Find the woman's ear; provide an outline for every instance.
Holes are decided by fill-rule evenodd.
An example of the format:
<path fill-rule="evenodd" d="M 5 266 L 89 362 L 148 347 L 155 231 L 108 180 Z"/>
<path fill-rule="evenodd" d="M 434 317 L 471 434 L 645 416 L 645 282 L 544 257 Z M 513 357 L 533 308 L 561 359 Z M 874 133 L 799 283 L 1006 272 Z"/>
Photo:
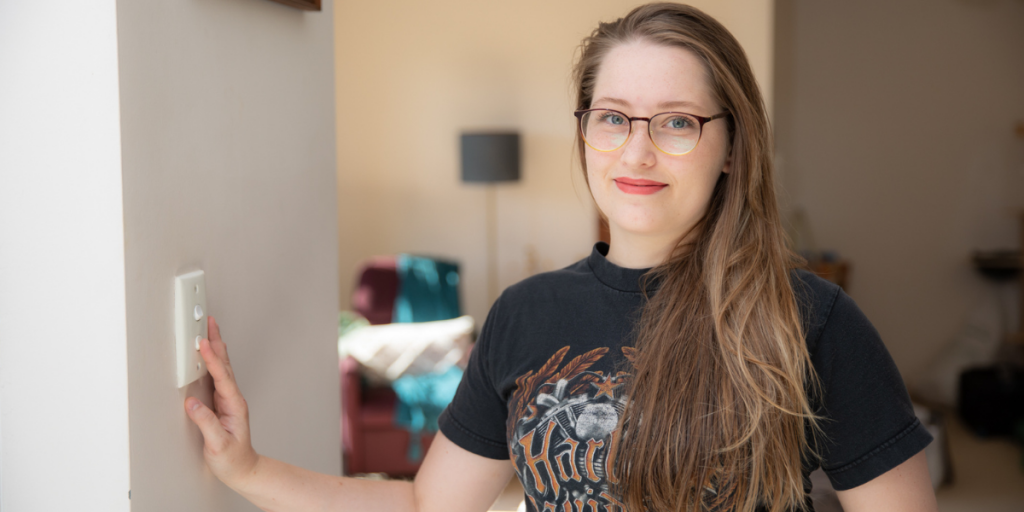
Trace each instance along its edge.
<path fill-rule="evenodd" d="M 730 172 L 731 168 L 731 163 L 732 159 L 731 150 L 730 153 L 727 157 L 723 166 L 722 172 L 726 174 Z"/>

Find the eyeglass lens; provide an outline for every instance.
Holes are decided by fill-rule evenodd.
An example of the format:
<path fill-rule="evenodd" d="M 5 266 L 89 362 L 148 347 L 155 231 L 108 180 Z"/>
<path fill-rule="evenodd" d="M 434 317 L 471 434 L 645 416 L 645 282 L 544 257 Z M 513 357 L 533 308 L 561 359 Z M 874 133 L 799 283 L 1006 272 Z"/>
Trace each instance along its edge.
<path fill-rule="evenodd" d="M 689 152 L 696 146 L 701 134 L 701 125 L 697 119 L 689 115 L 677 113 L 662 113 L 651 118 L 648 129 L 653 143 L 663 152 L 674 155 L 680 155 Z M 613 151 L 622 146 L 630 135 L 630 120 L 621 113 L 610 110 L 595 110 L 584 113 L 581 117 L 580 124 L 582 135 L 586 143 L 598 151 Z"/>

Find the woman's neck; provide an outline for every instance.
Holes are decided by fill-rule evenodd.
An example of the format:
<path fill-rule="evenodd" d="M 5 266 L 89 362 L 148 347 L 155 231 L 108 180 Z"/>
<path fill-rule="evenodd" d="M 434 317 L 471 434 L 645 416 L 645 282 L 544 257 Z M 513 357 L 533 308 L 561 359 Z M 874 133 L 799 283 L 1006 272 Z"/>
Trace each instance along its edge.
<path fill-rule="evenodd" d="M 643 235 L 620 230 L 610 225 L 610 235 L 611 241 L 606 259 L 619 267 L 639 269 L 656 267 L 667 260 L 679 241 L 679 235 Z"/>

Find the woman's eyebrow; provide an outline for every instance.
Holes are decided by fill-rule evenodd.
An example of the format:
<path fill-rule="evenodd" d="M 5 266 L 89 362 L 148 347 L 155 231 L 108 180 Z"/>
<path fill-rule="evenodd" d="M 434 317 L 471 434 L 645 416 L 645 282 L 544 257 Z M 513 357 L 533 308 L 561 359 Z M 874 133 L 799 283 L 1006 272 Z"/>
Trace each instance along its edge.
<path fill-rule="evenodd" d="M 688 101 L 671 101 L 667 102 L 663 102 L 658 104 L 658 108 L 694 108 L 699 106 L 696 103 Z"/>
<path fill-rule="evenodd" d="M 592 101 L 592 104 L 603 103 L 611 103 L 616 104 L 620 106 L 627 107 L 631 106 L 629 102 L 625 100 L 611 97 L 602 97 Z"/>

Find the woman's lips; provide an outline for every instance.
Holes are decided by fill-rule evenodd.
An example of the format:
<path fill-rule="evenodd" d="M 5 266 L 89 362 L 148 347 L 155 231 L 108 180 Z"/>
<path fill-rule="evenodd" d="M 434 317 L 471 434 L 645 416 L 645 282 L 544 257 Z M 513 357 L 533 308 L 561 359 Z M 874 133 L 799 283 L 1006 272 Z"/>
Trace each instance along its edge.
<path fill-rule="evenodd" d="M 614 180 L 618 188 L 625 193 L 632 194 L 646 195 L 653 194 L 668 186 L 667 184 L 650 180 L 643 179 L 617 178 Z"/>

